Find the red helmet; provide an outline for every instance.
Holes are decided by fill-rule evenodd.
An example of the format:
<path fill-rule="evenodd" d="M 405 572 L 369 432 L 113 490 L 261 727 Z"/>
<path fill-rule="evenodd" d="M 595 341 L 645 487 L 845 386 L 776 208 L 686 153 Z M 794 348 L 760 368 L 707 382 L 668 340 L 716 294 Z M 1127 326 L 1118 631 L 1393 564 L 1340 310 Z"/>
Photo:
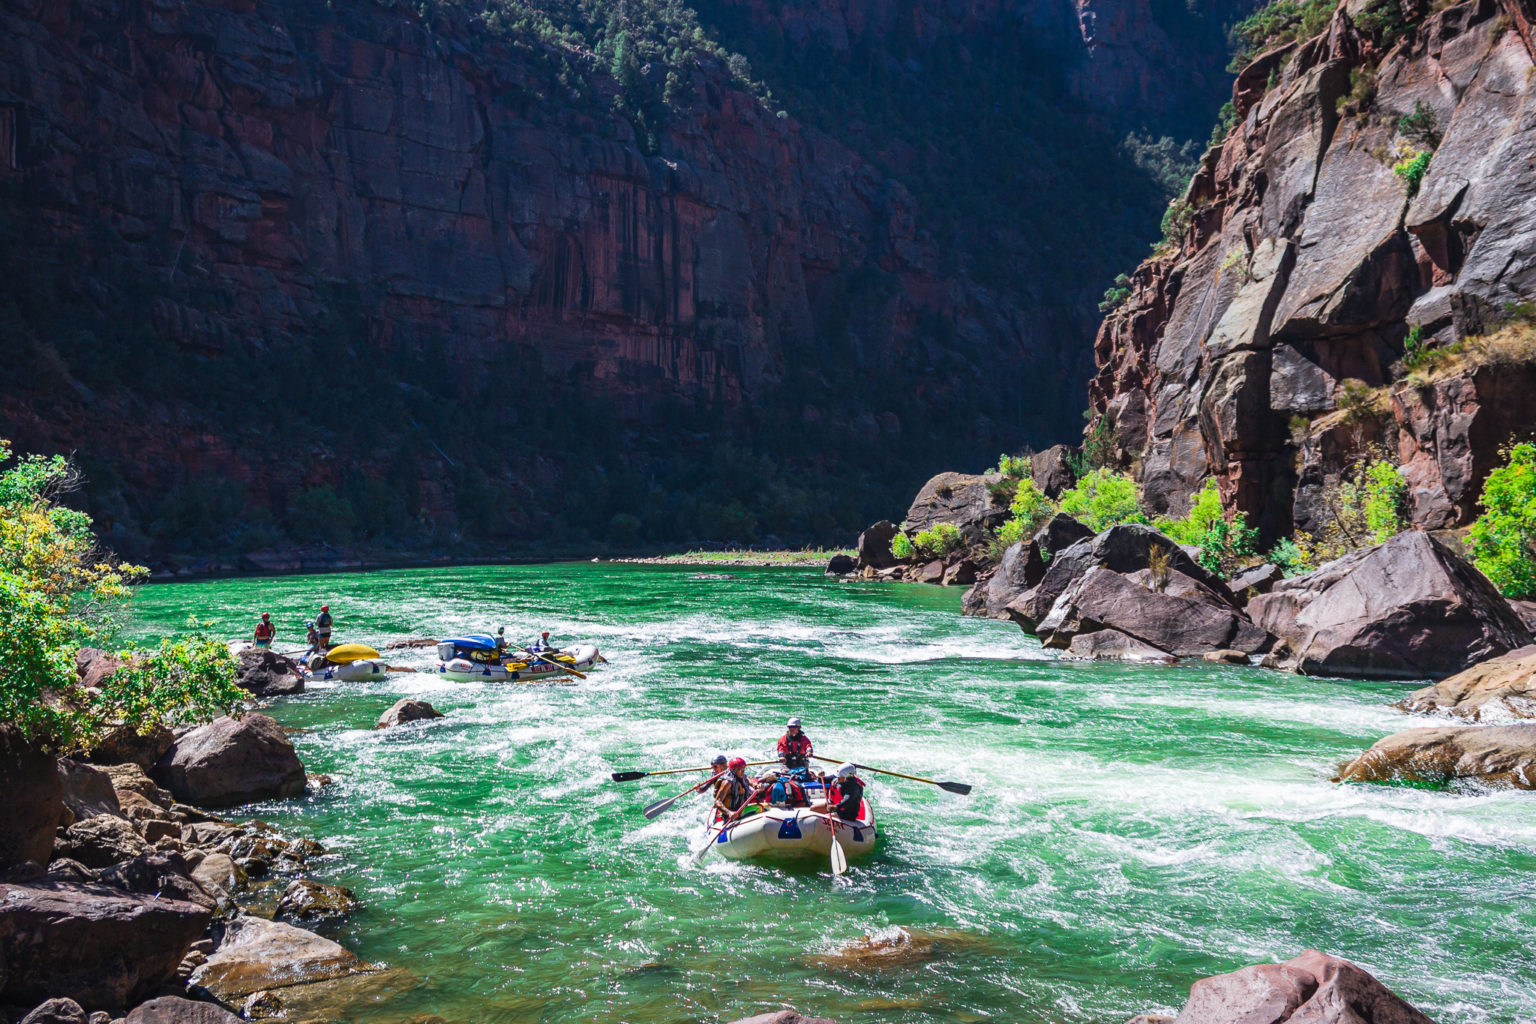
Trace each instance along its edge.
<path fill-rule="evenodd" d="M 266 620 L 270 618 L 270 612 L 262 612 L 260 618 Z"/>
<path fill-rule="evenodd" d="M 550 636 L 550 635 L 549 631 L 543 631 L 541 635 L 541 636 L 546 637 Z"/>
<path fill-rule="evenodd" d="M 324 603 L 321 607 L 322 612 L 323 611 L 328 611 L 329 607 L 329 605 Z"/>
<path fill-rule="evenodd" d="M 734 771 L 744 769 L 746 765 L 744 758 L 736 757 L 730 760 L 728 764 L 728 769 Z"/>

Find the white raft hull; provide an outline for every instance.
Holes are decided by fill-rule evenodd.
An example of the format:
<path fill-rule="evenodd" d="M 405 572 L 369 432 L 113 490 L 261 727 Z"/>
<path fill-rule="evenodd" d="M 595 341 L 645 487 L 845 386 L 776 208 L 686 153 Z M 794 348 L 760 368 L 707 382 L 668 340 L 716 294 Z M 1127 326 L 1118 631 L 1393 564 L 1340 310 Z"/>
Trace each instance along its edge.
<path fill-rule="evenodd" d="M 463 682 L 539 682 L 557 678 L 572 678 L 568 672 L 543 662 L 529 661 L 526 668 L 510 669 L 506 666 L 485 664 L 460 658 L 439 663 L 439 676 L 444 679 Z M 562 663 L 568 668 L 583 672 L 596 664 L 600 655 L 596 645 L 584 645 L 564 652 L 574 657 L 574 663 Z"/>
<path fill-rule="evenodd" d="M 387 675 L 387 666 L 382 660 L 364 659 L 341 665 L 327 664 L 318 669 L 301 669 L 301 673 L 307 682 L 333 681 L 362 682 L 383 681 Z"/>
<path fill-rule="evenodd" d="M 802 859 L 828 859 L 833 841 L 839 843 L 849 861 L 874 854 L 879 834 L 869 804 L 864 800 L 858 821 L 844 821 L 826 812 L 814 812 L 804 808 L 788 809 L 774 808 L 743 819 L 715 837 L 713 850 L 730 860 L 765 859 L 785 860 Z"/>

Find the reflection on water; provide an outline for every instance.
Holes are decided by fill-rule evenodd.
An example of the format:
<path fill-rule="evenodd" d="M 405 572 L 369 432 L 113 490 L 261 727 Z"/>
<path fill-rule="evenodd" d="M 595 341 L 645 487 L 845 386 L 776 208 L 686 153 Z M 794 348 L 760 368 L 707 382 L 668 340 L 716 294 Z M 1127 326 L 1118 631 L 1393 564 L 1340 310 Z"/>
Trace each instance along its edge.
<path fill-rule="evenodd" d="M 580 684 L 457 684 L 436 679 L 432 649 L 389 651 L 389 662 L 422 670 L 378 684 L 327 684 L 275 706 L 311 771 L 335 775 L 338 783 L 306 801 L 262 807 L 262 816 L 321 838 L 336 854 L 317 873 L 356 890 L 367 908 L 332 933 L 365 957 L 406 968 L 426 981 L 386 1006 L 356 1009 L 354 1019 L 387 1022 L 435 1014 L 450 1022 L 725 1021 L 787 1005 L 850 1023 L 984 1020 L 1118 1022 L 1135 1012 L 1179 1006 L 1193 979 L 1316 947 L 1355 959 L 1441 1022 L 1499 1022 L 1536 1017 L 1536 984 L 1524 938 L 1536 922 L 1536 807 L 1527 793 L 1464 795 L 1331 785 L 1337 762 L 1406 722 L 1386 706 L 1404 686 L 1320 681 L 1202 664 L 1177 669 L 1057 663 L 1011 624 L 958 618 L 958 590 L 831 581 L 810 570 L 737 570 L 706 575 L 684 568 L 579 563 L 206 582 L 148 587 L 137 602 L 137 630 L 147 636 L 196 615 L 237 636 L 268 609 L 294 648 L 321 598 L 331 601 L 339 640 L 382 641 L 507 628 L 510 638 L 594 639 L 612 661 Z M 976 786 L 970 798 L 871 774 L 885 847 L 836 884 L 826 873 L 686 858 L 702 819 L 702 804 L 685 801 L 652 823 L 639 808 L 687 786 L 687 776 L 612 784 L 610 770 L 703 764 L 715 753 L 767 754 L 790 713 L 802 715 L 820 753 Z M 900 926 L 922 946 L 899 966 L 876 970 L 848 959 L 865 935 L 890 937 Z M 447 719 L 375 733 L 376 716 L 403 695 L 430 700 Z"/>

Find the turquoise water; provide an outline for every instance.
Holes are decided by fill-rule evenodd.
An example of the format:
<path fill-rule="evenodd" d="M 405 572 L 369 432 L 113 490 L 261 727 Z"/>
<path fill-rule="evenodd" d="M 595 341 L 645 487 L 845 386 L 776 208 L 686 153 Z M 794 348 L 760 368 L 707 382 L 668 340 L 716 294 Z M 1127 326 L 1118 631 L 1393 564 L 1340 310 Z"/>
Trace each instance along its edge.
<path fill-rule="evenodd" d="M 337 618 L 337 642 L 495 630 L 525 639 L 548 627 L 560 641 L 595 640 L 612 661 L 580 684 L 449 684 L 424 671 L 377 684 L 328 684 L 273 705 L 310 770 L 337 778 L 320 796 L 260 807 L 261 817 L 320 839 L 333 851 L 316 876 L 353 887 L 367 908 L 330 932 L 364 957 L 410 970 L 422 984 L 383 1006 L 355 1007 L 348 1019 L 391 1023 L 434 1013 L 449 1022 L 722 1022 L 788 1005 L 847 1023 L 983 1021 L 1119 1023 L 1135 1012 L 1176 1009 L 1196 978 L 1317 948 L 1355 959 L 1442 1023 L 1536 1020 L 1536 977 L 1527 939 L 1536 923 L 1536 796 L 1518 793 L 1447 793 L 1333 785 L 1338 762 L 1411 721 L 1387 706 L 1406 685 L 1317 680 L 1225 667 L 1150 668 L 1059 663 L 1011 624 L 958 617 L 958 590 L 826 580 L 818 571 L 578 564 L 213 581 L 145 587 L 135 602 L 135 630 L 147 637 L 196 615 L 232 636 L 247 635 L 261 610 L 273 611 L 283 649 L 302 647 L 302 623 L 325 597 Z M 613 784 L 610 770 L 703 764 L 715 753 L 768 753 L 788 714 L 800 714 L 820 753 L 976 786 L 970 798 L 870 775 L 884 847 L 845 876 L 686 857 L 698 838 L 703 806 L 685 802 L 651 823 L 639 809 L 687 784 L 675 777 Z M 901 927 L 919 934 L 924 954 L 896 969 L 827 968 L 821 957 L 848 942 Z M 430 700 L 446 719 L 375 733 L 376 716 L 403 695 Z M 432 669 L 431 649 L 389 652 L 391 663 Z"/>

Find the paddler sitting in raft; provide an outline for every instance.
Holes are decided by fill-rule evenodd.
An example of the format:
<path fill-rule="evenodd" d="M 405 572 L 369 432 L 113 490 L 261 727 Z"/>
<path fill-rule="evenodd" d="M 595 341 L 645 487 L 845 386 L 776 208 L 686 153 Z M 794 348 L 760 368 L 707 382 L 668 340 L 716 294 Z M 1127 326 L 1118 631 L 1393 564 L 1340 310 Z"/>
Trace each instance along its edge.
<path fill-rule="evenodd" d="M 739 756 L 727 761 L 726 772 L 715 781 L 714 806 L 717 820 L 734 821 L 749 803 L 756 790 L 756 785 L 746 776 L 746 761 Z"/>
<path fill-rule="evenodd" d="M 810 779 L 809 760 L 813 753 L 813 743 L 801 728 L 801 719 L 797 717 L 789 717 L 787 724 L 787 732 L 777 741 L 777 758 L 784 767 L 784 773 L 802 783 Z"/>
<path fill-rule="evenodd" d="M 830 777 L 823 773 L 821 777 L 826 788 L 827 798 L 811 805 L 811 810 L 823 812 L 831 811 L 844 821 L 858 820 L 866 785 L 856 774 L 857 768 L 853 763 L 842 763 Z"/>

